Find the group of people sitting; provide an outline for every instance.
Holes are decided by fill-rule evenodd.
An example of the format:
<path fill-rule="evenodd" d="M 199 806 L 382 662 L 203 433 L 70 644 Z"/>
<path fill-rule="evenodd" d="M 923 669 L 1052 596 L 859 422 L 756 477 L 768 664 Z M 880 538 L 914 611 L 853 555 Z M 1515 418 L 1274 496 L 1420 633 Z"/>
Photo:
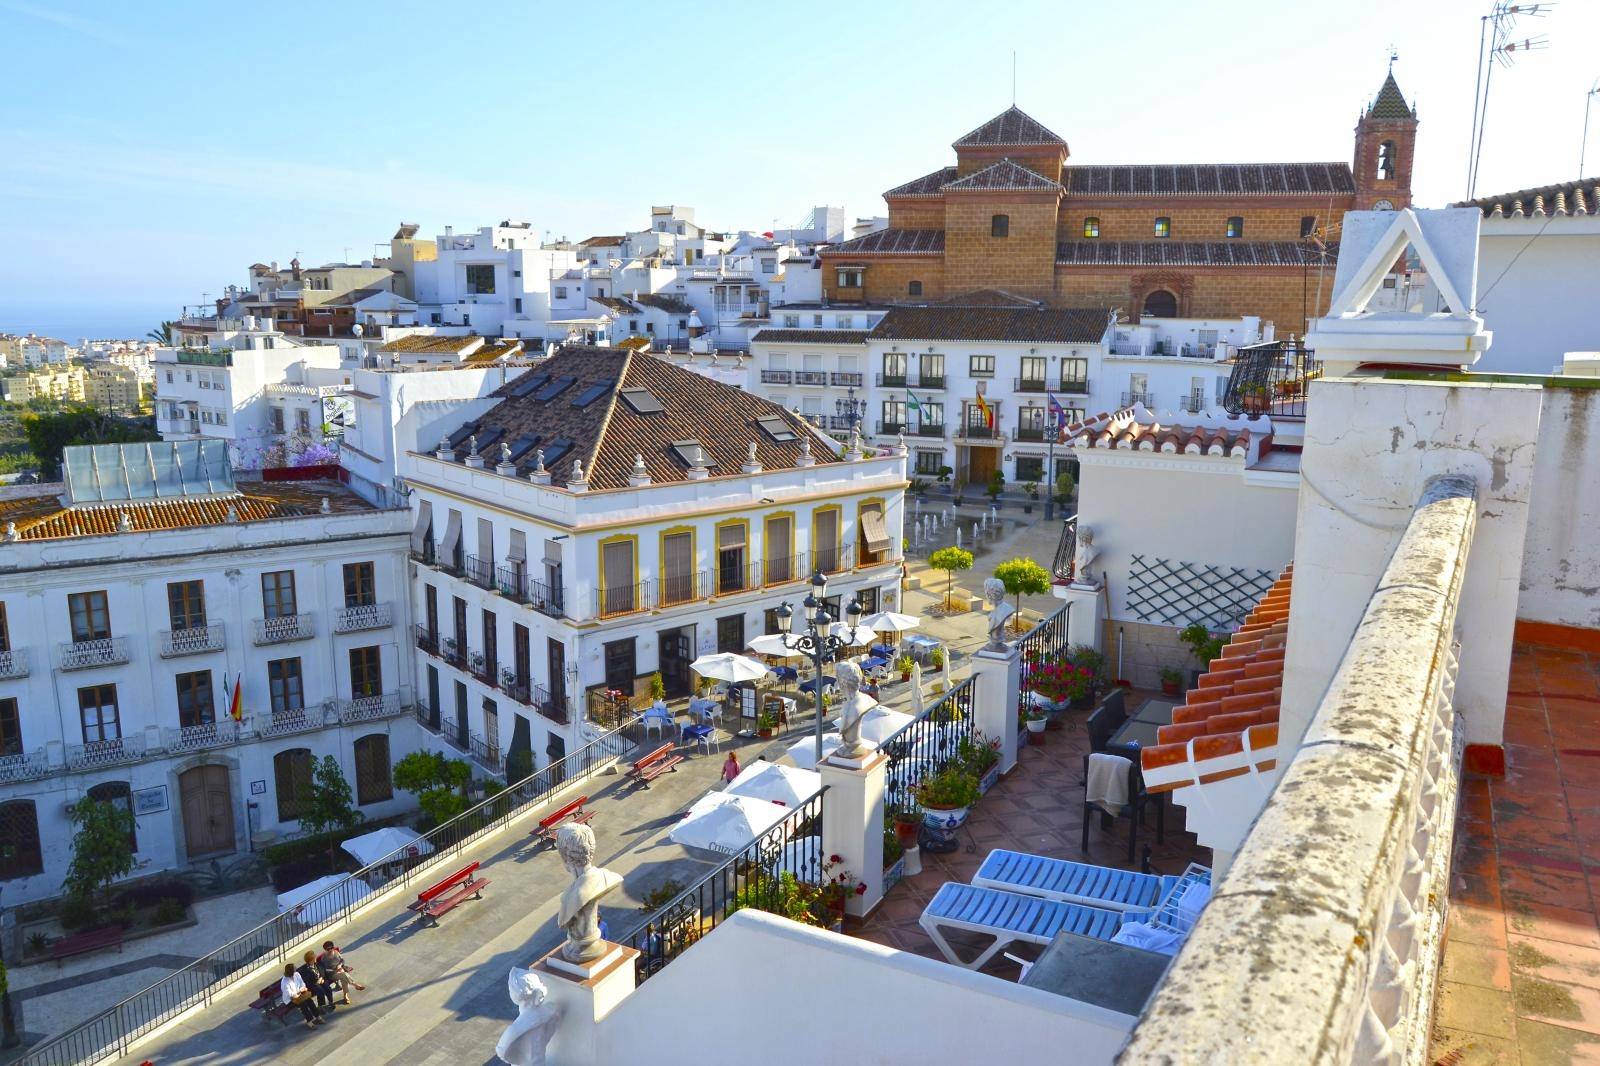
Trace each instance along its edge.
<path fill-rule="evenodd" d="M 324 942 L 321 955 L 306 951 L 302 965 L 286 962 L 280 984 L 281 1001 L 299 1007 L 308 1029 L 325 1023 L 327 1014 L 335 1009 L 334 992 L 341 992 L 340 1004 L 350 1005 L 349 989 L 364 991 L 366 986 L 355 982 L 351 976 L 353 969 L 346 961 L 340 949 L 331 940 Z"/>

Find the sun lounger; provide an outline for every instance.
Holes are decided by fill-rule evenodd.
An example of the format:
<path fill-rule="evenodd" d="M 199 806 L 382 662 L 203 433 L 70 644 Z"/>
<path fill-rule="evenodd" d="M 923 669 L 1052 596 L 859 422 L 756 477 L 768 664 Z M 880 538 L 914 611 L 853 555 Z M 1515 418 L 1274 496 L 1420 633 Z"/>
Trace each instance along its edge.
<path fill-rule="evenodd" d="M 972 885 L 1037 896 L 1058 901 L 1119 910 L 1148 910 L 1154 908 L 1180 879 L 1176 877 L 1148 874 L 1000 849 L 991 851 L 972 880 Z"/>
<path fill-rule="evenodd" d="M 1015 941 L 1042 946 L 1049 944 L 1056 934 L 1064 930 L 1107 941 L 1115 935 L 1125 916 L 1124 912 L 1055 901 L 1017 893 L 947 881 L 939 890 L 918 921 L 950 963 L 977 970 Z M 993 942 L 971 961 L 962 960 L 944 937 L 951 929 L 989 935 Z"/>

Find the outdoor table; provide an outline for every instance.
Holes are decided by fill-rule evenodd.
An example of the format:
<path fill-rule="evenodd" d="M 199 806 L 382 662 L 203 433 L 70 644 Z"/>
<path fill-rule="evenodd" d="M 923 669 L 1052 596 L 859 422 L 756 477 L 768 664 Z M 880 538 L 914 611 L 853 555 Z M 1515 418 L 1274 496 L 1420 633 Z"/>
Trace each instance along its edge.
<path fill-rule="evenodd" d="M 931 665 L 932 653 L 940 646 L 939 641 L 931 637 L 923 636 L 914 636 L 907 641 L 909 651 L 915 662 L 925 666 Z"/>
<path fill-rule="evenodd" d="M 1108 741 L 1106 747 L 1107 753 L 1121 755 L 1137 763 L 1140 758 L 1139 752 L 1142 747 L 1151 746 L 1157 744 L 1157 732 L 1161 725 L 1170 723 L 1142 720 L 1136 717 L 1126 721 Z"/>
<path fill-rule="evenodd" d="M 811 693 L 815 691 L 816 685 L 816 678 L 802 682 L 799 689 L 803 692 Z M 826 676 L 823 678 L 824 688 L 831 687 L 836 684 L 836 678 L 832 676 Z"/>
<path fill-rule="evenodd" d="M 1046 990 L 1062 996 L 1131 1017 L 1138 1017 L 1172 960 L 1168 956 L 1138 948 L 1099 940 L 1069 932 L 1060 932 L 1054 938 L 1020 982 L 1024 986 Z"/>
<path fill-rule="evenodd" d="M 707 711 L 715 708 L 716 702 L 711 700 L 701 699 L 694 699 L 690 701 L 688 708 L 688 713 L 695 718 L 703 720 Z"/>
<path fill-rule="evenodd" d="M 773 674 L 780 680 L 787 682 L 793 682 L 798 680 L 798 672 L 795 667 L 785 666 L 778 666 L 773 669 Z"/>
<path fill-rule="evenodd" d="M 709 725 L 685 725 L 682 730 L 681 742 L 685 744 L 692 744 L 713 733 L 713 727 Z"/>
<path fill-rule="evenodd" d="M 1174 710 L 1176 705 L 1173 701 L 1164 699 L 1150 698 L 1145 701 L 1132 716 L 1132 720 L 1154 723 L 1158 725 L 1166 725 L 1171 724 Z"/>
<path fill-rule="evenodd" d="M 891 659 L 895 656 L 896 652 L 894 648 L 890 646 L 882 644 L 875 644 L 868 651 L 874 656 L 880 656 L 886 659 Z"/>
<path fill-rule="evenodd" d="M 873 656 L 862 660 L 861 667 L 865 670 L 876 670 L 888 666 L 890 661 L 887 657 Z"/>

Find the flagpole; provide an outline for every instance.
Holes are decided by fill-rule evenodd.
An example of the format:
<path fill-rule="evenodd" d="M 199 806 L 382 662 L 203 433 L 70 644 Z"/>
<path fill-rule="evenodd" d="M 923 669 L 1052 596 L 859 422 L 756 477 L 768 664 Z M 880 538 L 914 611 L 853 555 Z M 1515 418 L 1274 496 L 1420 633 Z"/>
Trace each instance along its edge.
<path fill-rule="evenodd" d="M 1055 411 L 1055 404 L 1051 403 L 1048 408 L 1049 418 L 1047 457 L 1045 508 L 1044 516 L 1047 521 L 1054 518 L 1054 492 L 1056 481 L 1054 458 L 1054 447 L 1059 430 L 1059 419 Z"/>

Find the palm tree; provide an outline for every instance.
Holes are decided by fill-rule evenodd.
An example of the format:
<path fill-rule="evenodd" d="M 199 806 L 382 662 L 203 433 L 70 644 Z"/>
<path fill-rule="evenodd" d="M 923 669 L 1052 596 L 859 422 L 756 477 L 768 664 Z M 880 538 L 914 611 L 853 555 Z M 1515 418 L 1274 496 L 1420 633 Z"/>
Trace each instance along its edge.
<path fill-rule="evenodd" d="M 173 343 L 175 321 L 167 320 L 161 322 L 158 328 L 148 331 L 146 337 L 163 346 L 170 347 Z"/>

